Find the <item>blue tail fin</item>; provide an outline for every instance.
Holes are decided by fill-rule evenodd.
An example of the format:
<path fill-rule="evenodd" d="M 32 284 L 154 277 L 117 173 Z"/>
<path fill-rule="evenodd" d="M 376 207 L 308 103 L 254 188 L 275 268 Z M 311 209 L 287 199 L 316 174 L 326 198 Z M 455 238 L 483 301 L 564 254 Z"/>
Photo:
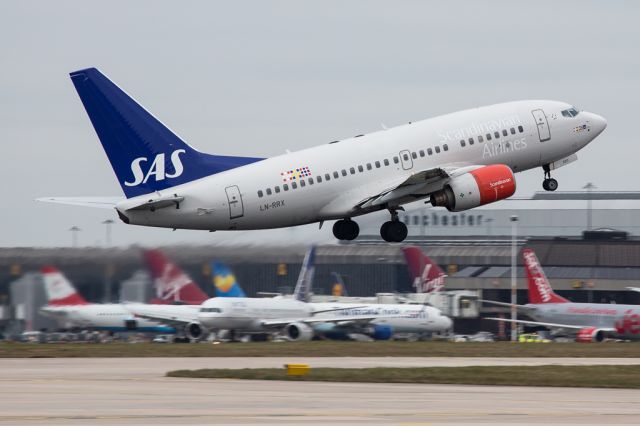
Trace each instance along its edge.
<path fill-rule="evenodd" d="M 213 281 L 215 288 L 215 293 L 216 297 L 246 297 L 246 295 L 240 286 L 230 268 L 225 264 L 218 262 L 212 262 Z"/>
<path fill-rule="evenodd" d="M 313 279 L 315 271 L 315 258 L 316 248 L 315 246 L 311 246 L 306 253 L 294 291 L 293 296 L 294 299 L 304 302 L 310 302 L 312 290 Z"/>
<path fill-rule="evenodd" d="M 71 78 L 127 198 L 145 194 L 188 182 L 210 175 L 258 161 L 262 158 L 219 156 L 200 153 L 189 146 L 95 68 L 90 68 L 70 73 Z"/>

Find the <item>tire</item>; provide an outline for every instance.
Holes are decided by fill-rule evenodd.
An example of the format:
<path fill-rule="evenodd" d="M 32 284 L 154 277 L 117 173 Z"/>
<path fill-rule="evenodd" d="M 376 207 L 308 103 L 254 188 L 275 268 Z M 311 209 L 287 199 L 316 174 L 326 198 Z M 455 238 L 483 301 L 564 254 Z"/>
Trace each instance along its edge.
<path fill-rule="evenodd" d="M 542 185 L 542 186 L 545 191 L 549 191 L 548 183 L 549 179 L 544 179 Z"/>
<path fill-rule="evenodd" d="M 339 240 L 343 240 L 344 230 L 344 220 L 339 220 L 334 223 L 333 228 L 333 233 L 335 238 Z"/>
<path fill-rule="evenodd" d="M 354 240 L 358 237 L 359 233 L 359 228 L 358 224 L 354 221 L 350 220 L 345 220 L 344 222 L 343 229 L 344 233 L 343 235 L 344 239 L 349 241 Z"/>
<path fill-rule="evenodd" d="M 382 225 L 380 230 L 380 234 L 383 239 L 388 242 L 402 242 L 407 237 L 408 231 L 406 226 L 403 222 L 397 221 L 388 221 Z"/>
<path fill-rule="evenodd" d="M 556 191 L 558 187 L 558 183 L 556 179 L 550 178 L 552 179 L 548 179 L 547 186 L 547 190 L 550 191 Z"/>
<path fill-rule="evenodd" d="M 393 242 L 401 242 L 405 240 L 408 234 L 408 230 L 406 225 L 402 222 L 398 221 L 393 221 L 387 232 Z"/>
<path fill-rule="evenodd" d="M 345 240 L 349 241 L 353 240 L 357 238 L 359 234 L 359 227 L 357 223 L 349 219 L 341 219 L 334 223 L 333 229 L 333 233 L 336 238 L 340 240 Z"/>
<path fill-rule="evenodd" d="M 384 222 L 380 229 L 380 234 L 383 240 L 385 240 L 387 242 L 393 242 L 388 235 L 388 231 L 389 227 L 392 223 L 391 221 Z"/>

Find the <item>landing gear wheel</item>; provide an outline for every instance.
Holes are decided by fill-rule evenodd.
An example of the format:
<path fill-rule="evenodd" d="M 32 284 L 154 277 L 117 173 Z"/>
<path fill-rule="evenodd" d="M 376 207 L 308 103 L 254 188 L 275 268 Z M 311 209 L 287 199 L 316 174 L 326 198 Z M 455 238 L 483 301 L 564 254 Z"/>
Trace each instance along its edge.
<path fill-rule="evenodd" d="M 543 184 L 542 185 L 544 190 L 547 191 L 556 191 L 558 187 L 558 183 L 556 179 L 551 178 L 550 170 L 551 171 L 549 164 L 543 166 L 544 176 Z"/>
<path fill-rule="evenodd" d="M 336 238 L 340 240 L 346 240 L 350 241 L 356 239 L 359 234 L 359 227 L 357 223 L 349 219 L 342 219 L 334 223 L 333 229 L 333 233 Z"/>
<path fill-rule="evenodd" d="M 381 227 L 380 234 L 383 239 L 388 242 L 402 242 L 407 237 L 408 231 L 406 225 L 402 222 L 395 220 L 394 222 L 393 220 L 384 223 Z"/>
<path fill-rule="evenodd" d="M 556 179 L 550 178 L 548 178 L 544 180 L 542 185 L 544 190 L 549 191 L 556 191 L 558 187 L 558 183 Z"/>

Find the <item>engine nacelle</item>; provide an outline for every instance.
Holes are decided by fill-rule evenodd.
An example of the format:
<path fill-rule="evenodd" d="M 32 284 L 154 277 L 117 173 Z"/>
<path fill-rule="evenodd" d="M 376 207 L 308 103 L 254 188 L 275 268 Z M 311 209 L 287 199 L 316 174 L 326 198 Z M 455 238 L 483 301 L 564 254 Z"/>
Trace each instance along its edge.
<path fill-rule="evenodd" d="M 201 339 L 204 335 L 205 331 L 200 323 L 196 322 L 191 322 L 185 326 L 185 335 L 191 339 L 193 340 L 197 340 Z"/>
<path fill-rule="evenodd" d="M 371 328 L 367 334 L 372 338 L 376 340 L 388 340 L 392 338 L 394 331 L 392 326 L 381 324 L 376 324 Z"/>
<path fill-rule="evenodd" d="M 309 341 L 313 338 L 314 334 L 313 328 L 306 324 L 302 323 L 292 323 L 285 326 L 284 332 L 288 339 L 294 341 Z"/>
<path fill-rule="evenodd" d="M 586 343 L 599 342 L 604 341 L 605 336 L 605 332 L 595 327 L 589 327 L 580 329 L 576 337 L 576 342 Z"/>
<path fill-rule="evenodd" d="M 512 196 L 516 189 L 515 177 L 511 169 L 507 165 L 498 164 L 482 167 L 452 178 L 443 189 L 431 194 L 431 205 L 445 207 L 450 211 L 462 211 L 501 200 Z"/>

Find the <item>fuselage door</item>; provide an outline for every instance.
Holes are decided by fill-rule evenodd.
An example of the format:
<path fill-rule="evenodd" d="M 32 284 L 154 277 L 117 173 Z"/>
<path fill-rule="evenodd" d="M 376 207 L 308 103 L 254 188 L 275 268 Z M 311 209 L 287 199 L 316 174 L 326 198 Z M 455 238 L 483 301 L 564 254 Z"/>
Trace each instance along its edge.
<path fill-rule="evenodd" d="M 549 126 L 546 115 L 542 109 L 537 109 L 532 111 L 533 116 L 536 123 L 539 136 L 540 142 L 544 142 L 551 139 Z"/>
<path fill-rule="evenodd" d="M 413 161 L 411 156 L 411 152 L 408 150 L 404 150 L 399 152 L 399 154 L 403 170 L 408 170 L 412 168 L 413 166 Z"/>
<path fill-rule="evenodd" d="M 225 188 L 226 193 L 229 205 L 230 219 L 238 218 L 243 216 L 244 212 L 243 204 L 241 194 L 238 187 L 234 185 Z"/>

